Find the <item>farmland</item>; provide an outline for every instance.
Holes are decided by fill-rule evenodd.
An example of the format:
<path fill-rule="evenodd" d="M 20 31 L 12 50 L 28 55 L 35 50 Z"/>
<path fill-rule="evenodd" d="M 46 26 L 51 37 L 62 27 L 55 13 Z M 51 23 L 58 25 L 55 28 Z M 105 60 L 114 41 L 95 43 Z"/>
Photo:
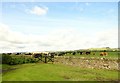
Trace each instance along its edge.
<path fill-rule="evenodd" d="M 13 70 L 3 73 L 3 77 L 2 80 L 5 81 L 45 81 L 43 80 L 50 81 L 102 81 L 100 80 L 106 81 L 110 81 L 114 80 L 114 81 L 118 80 L 118 71 L 114 70 L 106 70 L 100 69 L 102 70 L 94 69 L 89 69 L 77 67 L 63 65 L 61 64 L 42 64 L 39 63 L 35 64 L 28 64 L 20 65 L 9 67 L 7 68 L 13 68 Z"/>
<path fill-rule="evenodd" d="M 81 55 L 78 53 L 76 53 L 76 55 L 71 54 L 67 54 L 64 56 L 68 56 L 79 57 L 91 58 L 92 57 L 99 58 L 103 58 L 104 57 L 110 59 L 118 59 L 118 55 L 120 52 L 108 52 L 108 56 L 100 56 L 100 52 L 96 52 L 96 54 L 94 55 L 90 54 L 92 55 L 87 55 L 85 54 Z"/>
<path fill-rule="evenodd" d="M 54 59 L 54 63 L 48 62 L 49 63 L 44 63 L 40 61 L 36 63 L 27 63 L 15 65 L 11 65 L 3 64 L 2 67 L 3 72 L 2 75 L 2 80 L 5 81 L 45 81 L 43 80 L 48 81 L 116 81 L 118 80 L 118 76 L 119 70 L 117 69 L 118 65 L 114 68 L 110 65 L 111 63 L 114 65 L 113 63 L 115 63 L 115 64 L 119 62 L 118 56 L 119 52 L 108 52 L 108 55 L 106 56 L 100 56 L 100 52 L 96 52 L 95 56 L 94 54 L 93 56 L 92 53 L 90 55 L 86 55 L 86 54 L 81 55 L 78 53 L 77 52 L 74 56 L 72 53 L 67 53 L 62 56 L 56 56 Z M 89 65 L 87 64 L 88 62 L 90 59 L 91 61 L 89 62 L 90 64 L 95 63 L 99 63 L 99 65 L 106 63 L 109 64 L 111 67 L 111 69 L 101 68 L 89 68 L 86 66 L 82 66 L 85 65 Z M 15 57 L 24 56 L 23 54 L 21 55 L 10 55 Z M 106 58 L 104 59 L 108 61 L 101 60 L 101 58 Z M 72 61 L 70 62 L 69 58 L 70 59 L 71 57 Z M 71 64 L 68 64 L 72 62 L 72 66 Z M 87 63 L 86 62 L 85 58 L 86 60 L 87 58 Z M 84 62 L 83 63 L 83 64 L 80 63 Z M 92 60 L 93 59 L 94 59 L 93 61 Z M 67 65 L 66 63 L 67 61 Z M 99 62 L 96 62 L 97 61 Z M 101 63 L 102 62 L 104 63 Z M 95 62 L 94 61 L 95 60 Z"/>

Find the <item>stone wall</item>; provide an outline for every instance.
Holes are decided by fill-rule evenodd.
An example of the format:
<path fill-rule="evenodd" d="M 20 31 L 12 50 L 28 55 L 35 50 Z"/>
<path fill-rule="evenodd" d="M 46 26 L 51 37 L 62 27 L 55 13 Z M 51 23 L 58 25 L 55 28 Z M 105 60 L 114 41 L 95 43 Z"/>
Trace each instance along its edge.
<path fill-rule="evenodd" d="M 119 69 L 120 63 L 119 65 L 120 61 L 120 58 L 119 60 L 117 59 L 113 59 L 99 58 L 93 58 L 95 57 L 91 58 L 87 58 L 81 57 L 82 58 L 74 57 L 67 57 L 61 56 L 63 57 L 59 56 L 61 57 L 55 57 L 54 59 L 55 63 L 60 63 L 68 65 L 77 66 L 84 68 L 90 68 L 94 69 L 92 68 L 103 69 L 110 69 L 114 70 L 112 69 L 119 70 Z"/>

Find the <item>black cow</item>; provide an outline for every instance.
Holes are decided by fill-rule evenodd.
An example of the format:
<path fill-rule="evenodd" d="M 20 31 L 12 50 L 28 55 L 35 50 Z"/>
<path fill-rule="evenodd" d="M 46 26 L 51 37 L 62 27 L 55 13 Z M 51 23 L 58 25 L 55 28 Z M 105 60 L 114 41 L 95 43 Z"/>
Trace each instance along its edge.
<path fill-rule="evenodd" d="M 6 54 L 11 55 L 13 53 L 8 53 Z"/>
<path fill-rule="evenodd" d="M 75 52 L 71 53 L 74 55 L 77 53 Z"/>
<path fill-rule="evenodd" d="M 66 53 L 63 52 L 61 52 L 57 54 L 59 55 L 57 56 L 62 56 Z"/>
<path fill-rule="evenodd" d="M 49 55 L 52 59 L 53 57 L 54 59 L 55 53 L 49 53 Z"/>
<path fill-rule="evenodd" d="M 86 52 L 86 55 L 88 55 L 92 52 Z"/>
<path fill-rule="evenodd" d="M 34 54 L 34 58 L 37 58 L 42 57 L 42 54 Z"/>
<path fill-rule="evenodd" d="M 25 53 L 25 55 L 32 55 L 32 53 Z"/>
<path fill-rule="evenodd" d="M 20 55 L 22 53 L 17 53 L 14 55 Z"/>
<path fill-rule="evenodd" d="M 84 54 L 82 53 L 84 52 L 80 52 L 80 55 Z"/>

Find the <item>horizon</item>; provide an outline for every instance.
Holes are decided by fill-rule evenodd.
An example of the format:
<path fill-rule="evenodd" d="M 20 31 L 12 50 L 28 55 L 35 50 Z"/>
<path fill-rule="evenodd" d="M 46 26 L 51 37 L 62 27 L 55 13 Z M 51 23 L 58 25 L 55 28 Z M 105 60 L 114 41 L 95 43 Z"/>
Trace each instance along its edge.
<path fill-rule="evenodd" d="M 2 17 L 2 22 L 0 22 L 0 52 L 4 52 L 11 51 L 11 52 L 18 51 L 38 51 L 36 50 L 43 51 L 53 51 L 74 50 L 79 49 L 96 48 L 107 47 L 114 48 L 118 48 L 118 3 L 116 2 L 19 2 L 0 2 L 1 3 L 2 3 L 2 11 L 0 17 L 1 19 Z"/>
<path fill-rule="evenodd" d="M 27 51 L 20 51 L 22 50 L 18 51 L 9 51 L 11 50 L 0 52 L 0 54 L 3 53 L 26 53 L 39 52 L 61 52 L 74 51 L 79 51 L 77 50 L 81 51 L 79 50 L 83 51 L 81 50 L 87 50 L 91 51 L 96 50 L 106 50 L 104 49 L 108 50 L 106 48 L 108 47 L 103 47 L 99 48 L 92 48 L 80 49 L 68 50 L 58 50 L 46 51 L 35 50 L 33 51 L 34 50 L 30 51 L 31 50 Z M 116 49 L 119 50 L 120 48 L 110 48 L 111 50 L 115 49 L 114 50 Z"/>

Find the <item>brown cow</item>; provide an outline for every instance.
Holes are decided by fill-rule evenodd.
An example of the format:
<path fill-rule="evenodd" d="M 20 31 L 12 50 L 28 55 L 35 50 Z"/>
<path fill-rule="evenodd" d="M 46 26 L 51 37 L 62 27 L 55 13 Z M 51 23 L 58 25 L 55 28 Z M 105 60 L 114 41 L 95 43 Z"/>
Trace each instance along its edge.
<path fill-rule="evenodd" d="M 106 52 L 102 52 L 101 51 L 100 56 L 107 56 L 109 54 Z"/>
<path fill-rule="evenodd" d="M 109 54 L 106 52 L 104 52 L 104 55 L 107 56 Z"/>

